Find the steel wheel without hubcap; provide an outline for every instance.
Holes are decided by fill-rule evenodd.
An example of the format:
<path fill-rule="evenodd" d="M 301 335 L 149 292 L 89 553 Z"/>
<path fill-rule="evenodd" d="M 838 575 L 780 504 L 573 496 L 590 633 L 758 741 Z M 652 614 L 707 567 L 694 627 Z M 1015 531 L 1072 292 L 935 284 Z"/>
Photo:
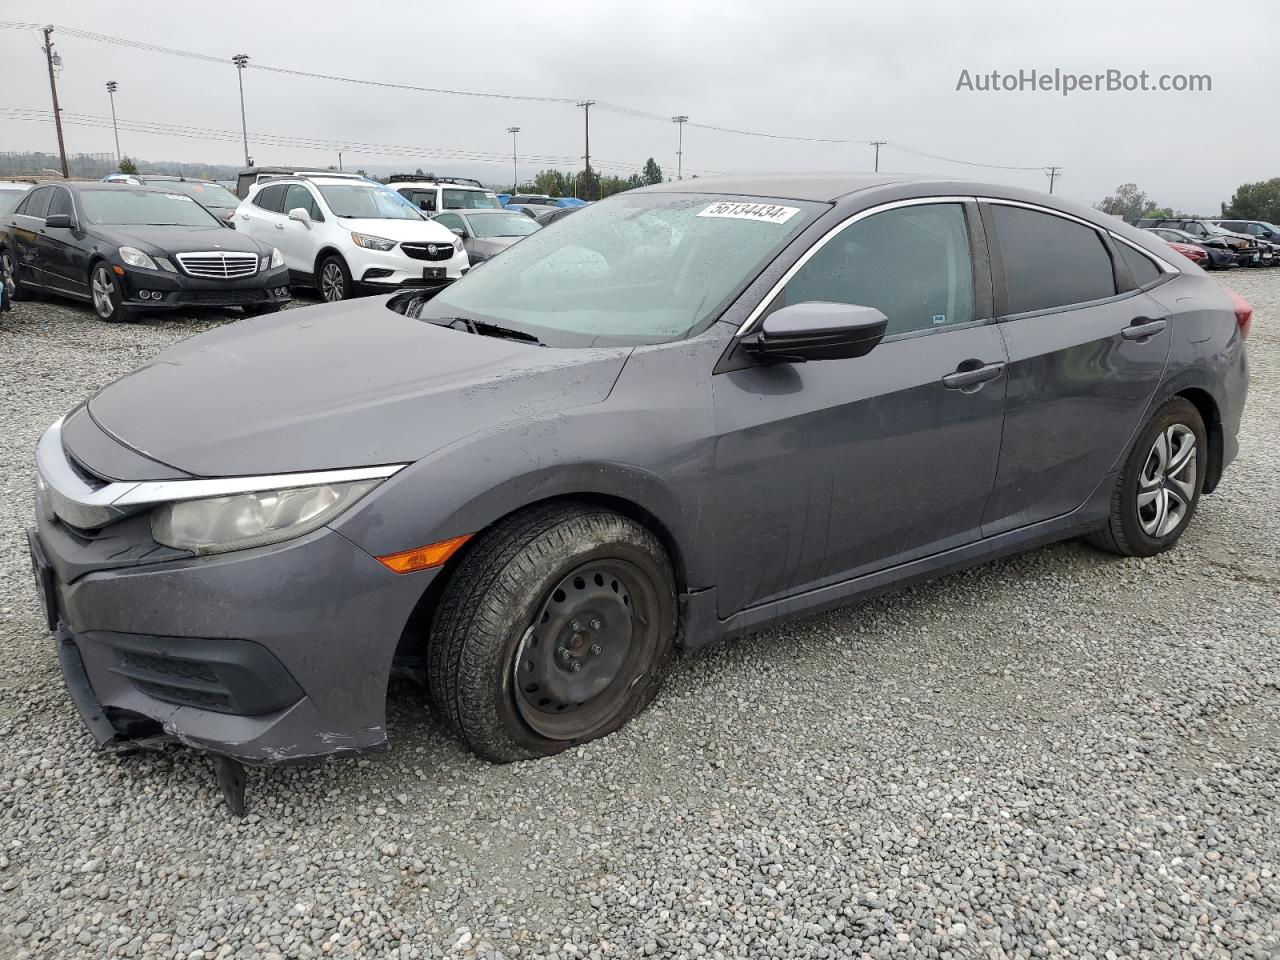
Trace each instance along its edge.
<path fill-rule="evenodd" d="M 91 283 L 93 304 L 97 315 L 102 319 L 112 319 L 116 309 L 113 297 L 115 289 L 114 281 L 105 266 L 99 266 L 94 271 Z"/>
<path fill-rule="evenodd" d="M 1188 427 L 1176 422 L 1164 430 L 1157 436 L 1139 478 L 1137 504 L 1139 524 L 1148 536 L 1159 539 L 1169 535 L 1183 520 L 1194 499 L 1196 490 L 1197 450 L 1195 433 Z"/>
<path fill-rule="evenodd" d="M 584 739 L 609 723 L 623 706 L 631 686 L 638 680 L 636 669 L 649 653 L 640 641 L 656 612 L 658 599 L 651 583 L 634 565 L 620 560 L 595 560 L 575 569 L 551 591 L 514 653 L 514 686 L 519 717 L 536 733 L 555 740 Z"/>
<path fill-rule="evenodd" d="M 328 302 L 336 302 L 346 298 L 346 283 L 341 266 L 333 261 L 329 261 L 324 266 L 321 273 L 321 293 L 324 300 Z"/>

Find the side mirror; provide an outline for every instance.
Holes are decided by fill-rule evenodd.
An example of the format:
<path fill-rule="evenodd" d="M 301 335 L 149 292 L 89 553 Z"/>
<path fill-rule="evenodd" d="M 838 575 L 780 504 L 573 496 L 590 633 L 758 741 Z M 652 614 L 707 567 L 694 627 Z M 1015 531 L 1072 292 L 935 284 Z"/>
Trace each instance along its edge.
<path fill-rule="evenodd" d="M 309 226 L 312 220 L 307 210 L 299 207 L 291 209 L 288 213 L 288 218 L 295 221 L 302 223 Z"/>
<path fill-rule="evenodd" d="M 45 224 L 46 228 L 53 228 L 70 229 L 72 226 L 72 218 L 66 214 L 54 214 L 49 216 L 45 220 Z"/>
<path fill-rule="evenodd" d="M 884 336 L 888 321 L 883 313 L 872 307 L 830 302 L 813 301 L 786 306 L 771 313 L 766 317 L 757 336 L 745 340 L 743 346 L 750 355 L 763 362 L 774 363 L 858 358 L 869 353 Z"/>
<path fill-rule="evenodd" d="M 457 227 L 450 228 L 451 233 L 452 233 L 460 238 L 465 238 L 466 234 L 463 228 Z"/>

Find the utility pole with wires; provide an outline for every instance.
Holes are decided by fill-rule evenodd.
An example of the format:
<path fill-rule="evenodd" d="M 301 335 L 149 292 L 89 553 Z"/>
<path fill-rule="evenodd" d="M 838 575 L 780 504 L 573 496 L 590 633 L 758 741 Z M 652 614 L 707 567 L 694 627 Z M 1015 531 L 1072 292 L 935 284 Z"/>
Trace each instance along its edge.
<path fill-rule="evenodd" d="M 44 44 L 51 90 L 53 111 L 56 128 L 62 174 L 64 178 L 69 178 L 69 169 L 66 151 L 56 85 L 55 66 L 61 67 L 61 58 L 53 52 L 53 46 L 51 37 L 54 27 L 50 25 L 43 28 Z"/>
<path fill-rule="evenodd" d="M 1045 169 L 1045 173 L 1049 180 L 1049 193 L 1052 194 L 1054 190 L 1055 181 L 1062 176 L 1060 166 L 1050 166 Z"/>
<path fill-rule="evenodd" d="M 577 106 L 584 108 L 584 152 L 586 184 L 584 190 L 585 195 L 584 200 L 591 201 L 592 179 L 590 161 L 589 138 L 589 108 L 596 103 L 591 100 L 577 102 Z"/>
<path fill-rule="evenodd" d="M 874 171 L 878 173 L 879 165 L 880 146 L 886 145 L 887 141 L 881 140 L 874 140 L 869 142 L 875 149 Z"/>
<path fill-rule="evenodd" d="M 513 192 L 519 192 L 517 137 L 518 133 L 522 131 L 520 126 L 511 126 L 507 128 L 507 133 L 511 134 L 513 139 Z"/>
<path fill-rule="evenodd" d="M 114 94 L 118 88 L 117 81 L 111 80 L 106 82 L 106 88 L 110 98 L 113 129 L 115 145 L 115 158 L 117 167 L 121 161 L 116 114 L 114 103 Z"/>
<path fill-rule="evenodd" d="M 672 122 L 676 123 L 678 128 L 678 147 L 677 151 L 678 169 L 677 180 L 682 180 L 682 142 L 683 126 L 690 118 L 686 115 L 678 115 L 672 117 Z"/>
<path fill-rule="evenodd" d="M 233 56 L 232 60 L 237 68 L 239 83 L 240 103 L 242 118 L 242 133 L 246 168 L 251 165 L 247 142 L 247 124 L 245 110 L 243 86 L 243 73 L 248 64 L 249 56 L 244 54 L 238 54 Z"/>

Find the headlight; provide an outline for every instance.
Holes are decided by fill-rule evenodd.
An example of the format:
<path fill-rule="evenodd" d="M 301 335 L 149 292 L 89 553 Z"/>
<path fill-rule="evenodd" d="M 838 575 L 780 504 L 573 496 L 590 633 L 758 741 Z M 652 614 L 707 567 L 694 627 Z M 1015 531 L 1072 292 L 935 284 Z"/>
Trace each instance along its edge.
<path fill-rule="evenodd" d="M 351 235 L 353 242 L 358 246 L 365 248 L 384 252 L 393 249 L 396 245 L 395 241 L 383 238 L 353 232 Z"/>
<path fill-rule="evenodd" d="M 279 249 L 273 247 L 269 264 L 270 268 L 277 268 L 283 266 L 284 262 L 282 254 Z"/>
<path fill-rule="evenodd" d="M 464 248 L 463 242 L 461 238 L 457 238 L 454 243 L 454 248 L 456 252 L 462 252 Z"/>
<path fill-rule="evenodd" d="M 158 269 L 156 264 L 150 256 L 143 252 L 135 248 L 128 246 L 120 247 L 118 252 L 120 257 L 123 262 L 131 266 L 153 270 Z"/>
<path fill-rule="evenodd" d="M 152 513 L 152 533 L 156 541 L 167 546 L 200 554 L 214 554 L 266 545 L 297 537 L 317 529 L 346 509 L 381 482 L 377 480 L 358 481 L 265 491 L 166 504 Z"/>

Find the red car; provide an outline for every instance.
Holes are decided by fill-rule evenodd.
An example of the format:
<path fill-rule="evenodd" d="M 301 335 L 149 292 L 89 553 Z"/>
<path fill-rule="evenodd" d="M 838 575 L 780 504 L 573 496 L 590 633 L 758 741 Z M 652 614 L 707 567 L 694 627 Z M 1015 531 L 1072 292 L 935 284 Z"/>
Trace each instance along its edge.
<path fill-rule="evenodd" d="M 1202 267 L 1207 267 L 1208 255 L 1204 249 L 1195 245 L 1173 241 L 1166 241 L 1172 248 L 1198 265 Z"/>

